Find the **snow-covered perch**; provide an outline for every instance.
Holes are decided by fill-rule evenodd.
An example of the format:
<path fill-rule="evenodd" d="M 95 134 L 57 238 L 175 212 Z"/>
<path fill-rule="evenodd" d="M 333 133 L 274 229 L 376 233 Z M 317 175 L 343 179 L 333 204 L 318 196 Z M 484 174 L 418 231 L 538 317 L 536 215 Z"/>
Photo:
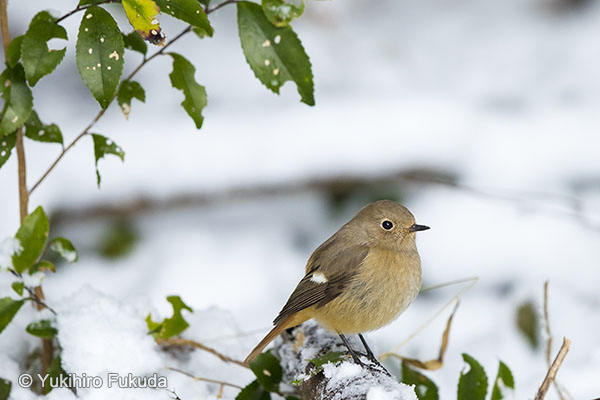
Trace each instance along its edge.
<path fill-rule="evenodd" d="M 337 400 L 417 400 L 413 387 L 401 383 L 378 368 L 365 368 L 353 363 L 351 359 L 342 362 L 325 364 L 322 371 L 316 374 L 312 373 L 315 367 L 308 360 L 322 356 L 332 351 L 346 353 L 347 350 L 337 335 L 326 330 L 313 321 L 309 321 L 295 328 L 290 332 L 284 332 L 276 342 L 273 352 L 281 361 L 284 376 L 283 382 L 301 381 L 299 385 L 285 388 L 285 392 L 296 391 L 302 400 L 314 400 L 318 399 Z M 354 349 L 362 349 L 361 345 L 356 338 L 349 339 Z M 370 365 L 369 361 L 363 357 L 363 361 L 366 365 Z"/>

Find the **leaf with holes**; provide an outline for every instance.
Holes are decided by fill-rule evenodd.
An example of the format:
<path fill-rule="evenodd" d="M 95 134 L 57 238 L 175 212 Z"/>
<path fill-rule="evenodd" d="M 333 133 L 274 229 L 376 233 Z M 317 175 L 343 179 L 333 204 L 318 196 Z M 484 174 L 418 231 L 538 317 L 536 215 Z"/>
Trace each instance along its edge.
<path fill-rule="evenodd" d="M 159 22 L 156 18 L 160 11 L 160 9 L 153 0 L 122 0 L 122 4 L 125 11 L 126 15 L 134 29 L 138 32 L 143 39 L 148 41 L 153 44 L 163 46 L 165 38 L 160 27 Z"/>
<path fill-rule="evenodd" d="M 9 67 L 14 68 L 17 64 L 21 57 L 21 47 L 24 35 L 19 35 L 21 36 L 16 37 L 10 41 L 7 51 L 6 58 Z"/>
<path fill-rule="evenodd" d="M 261 4 L 264 14 L 272 24 L 279 27 L 286 26 L 294 19 L 300 17 L 304 11 L 304 0 L 262 0 Z"/>
<path fill-rule="evenodd" d="M 0 169 L 10 157 L 12 153 L 12 149 L 14 148 L 16 141 L 16 131 L 11 134 L 0 138 Z"/>
<path fill-rule="evenodd" d="M 43 124 L 34 110 L 25 124 L 25 136 L 32 140 L 42 142 L 63 144 L 63 137 L 59 127 L 55 124 Z"/>
<path fill-rule="evenodd" d="M 68 239 L 61 237 L 51 239 L 49 249 L 57 253 L 65 260 L 70 263 L 75 263 L 78 259 L 78 253 L 72 243 Z"/>
<path fill-rule="evenodd" d="M 262 387 L 257 380 L 254 380 L 240 391 L 238 395 L 236 396 L 235 400 L 271 400 L 271 394 Z"/>
<path fill-rule="evenodd" d="M 497 376 L 492 391 L 491 400 L 501 400 L 505 398 L 511 396 L 506 396 L 508 391 L 515 389 L 515 384 L 513 376 L 507 365 L 500 361 Z"/>
<path fill-rule="evenodd" d="M 160 8 L 161 12 L 183 21 L 193 26 L 194 28 L 203 30 L 207 35 L 212 37 L 214 32 L 212 27 L 204 10 L 201 6 L 199 0 L 155 0 Z"/>
<path fill-rule="evenodd" d="M 97 183 L 99 187 L 101 182 L 101 177 L 98 168 L 98 161 L 106 155 L 109 154 L 115 155 L 121 159 L 121 161 L 124 161 L 124 153 L 122 149 L 115 143 L 110 139 L 104 136 L 97 134 L 92 134 L 94 146 L 95 162 L 97 178 Z"/>
<path fill-rule="evenodd" d="M 182 312 L 184 309 L 193 313 L 193 310 L 183 302 L 180 296 L 168 296 L 167 299 L 171 304 L 173 309 L 173 314 L 170 318 L 166 318 L 161 322 L 156 322 L 152 321 L 150 313 L 147 317 L 146 321 L 149 331 L 157 337 L 164 338 L 168 338 L 177 335 L 185 330 L 189 325 L 183 317 Z"/>
<path fill-rule="evenodd" d="M 9 297 L 7 297 L 0 299 L 0 334 L 12 320 L 23 304 L 25 302 L 22 300 L 14 300 Z"/>
<path fill-rule="evenodd" d="M 22 65 L 18 64 L 13 68 L 6 68 L 0 76 L 0 91 L 4 100 L 4 105 L 0 122 L 0 138 L 7 135 L 11 134 L 25 123 L 31 114 L 33 105 L 33 98 L 32 93 L 25 80 L 25 74 Z"/>
<path fill-rule="evenodd" d="M 58 332 L 56 328 L 52 326 L 51 322 L 48 320 L 41 320 L 36 322 L 31 323 L 26 327 L 26 331 L 32 335 L 38 337 L 46 339 L 50 339 L 56 336 L 57 332 Z"/>
<path fill-rule="evenodd" d="M 302 101 L 309 105 L 314 105 L 314 89 L 313 78 L 310 61 L 300 41 L 290 26 L 278 28 L 271 24 L 265 16 L 260 5 L 244 1 L 237 4 L 237 10 L 239 34 L 243 51 L 247 61 L 257 78 L 269 89 L 275 93 L 279 94 L 281 86 L 288 81 L 295 82 Z"/>
<path fill-rule="evenodd" d="M 485 400 L 488 385 L 486 373 L 480 363 L 478 362 L 472 357 L 465 353 L 462 353 L 463 359 L 467 364 L 467 368 L 462 371 L 459 379 L 457 397 L 458 400 Z"/>
<path fill-rule="evenodd" d="M 33 265 L 42 253 L 48 237 L 49 227 L 48 217 L 40 205 L 32 213 L 25 217 L 20 227 L 15 236 L 16 239 L 20 242 L 21 250 L 16 252 L 12 256 L 13 266 L 17 272 L 21 273 Z"/>
<path fill-rule="evenodd" d="M 52 39 L 68 39 L 66 29 L 54 21 L 57 20 L 46 11 L 40 11 L 32 20 L 22 42 L 21 49 L 21 56 L 27 80 L 30 86 L 33 86 L 44 76 L 51 73 L 63 59 L 66 52 L 66 47 L 59 50 L 52 50 L 48 48 L 48 41 Z"/>
<path fill-rule="evenodd" d="M 415 369 L 411 368 L 409 364 L 403 361 L 402 366 L 402 377 L 401 382 L 410 385 L 415 385 L 415 392 L 419 400 L 438 400 L 439 396 L 438 389 L 435 383 L 426 376 Z"/>
<path fill-rule="evenodd" d="M 117 100 L 118 104 L 126 119 L 128 118 L 131 108 L 131 102 L 134 97 L 142 102 L 145 102 L 145 91 L 139 83 L 135 81 L 127 80 L 122 82 L 120 86 L 118 91 Z"/>
<path fill-rule="evenodd" d="M 185 98 L 181 104 L 188 114 L 194 120 L 197 130 L 201 128 L 203 121 L 202 111 L 207 103 L 206 89 L 197 83 L 194 78 L 195 68 L 189 61 L 182 56 L 176 53 L 169 53 L 173 59 L 173 70 L 169 76 L 173 87 L 183 91 Z"/>
<path fill-rule="evenodd" d="M 123 67 L 124 45 L 122 35 L 116 23 L 110 14 L 100 7 L 93 6 L 87 9 L 80 25 L 76 49 L 76 61 L 79 73 L 83 81 L 93 95 L 103 108 L 107 108 L 113 98 L 119 82 Z"/>
<path fill-rule="evenodd" d="M 279 360 L 269 352 L 266 352 L 261 354 L 252 361 L 249 366 L 251 370 L 252 370 L 261 386 L 266 390 L 270 392 L 277 392 L 279 388 L 279 384 L 281 381 L 283 373 Z"/>
<path fill-rule="evenodd" d="M 125 48 L 142 53 L 145 56 L 147 52 L 147 45 L 138 32 L 133 31 L 126 35 L 122 33 Z"/>

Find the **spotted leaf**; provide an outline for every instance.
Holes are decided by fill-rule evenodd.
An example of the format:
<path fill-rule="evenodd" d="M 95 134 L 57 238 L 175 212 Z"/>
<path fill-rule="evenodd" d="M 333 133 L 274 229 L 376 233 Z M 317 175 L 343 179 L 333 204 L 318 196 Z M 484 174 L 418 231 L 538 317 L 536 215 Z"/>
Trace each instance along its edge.
<path fill-rule="evenodd" d="M 55 124 L 43 124 L 34 110 L 25 124 L 25 136 L 32 140 L 43 142 L 63 144 L 63 137 L 59 127 Z"/>
<path fill-rule="evenodd" d="M 101 135 L 97 134 L 92 134 L 94 146 L 95 162 L 96 169 L 97 181 L 99 187 L 101 182 L 101 177 L 98 168 L 98 161 L 103 158 L 108 154 L 114 155 L 118 157 L 124 162 L 124 153 L 122 149 L 115 143 L 110 139 Z"/>
<path fill-rule="evenodd" d="M 121 110 L 126 118 L 128 118 L 131 108 L 131 102 L 134 97 L 142 102 L 145 102 L 145 91 L 139 83 L 135 81 L 126 80 L 121 83 L 119 88 L 117 97 L 117 101 Z"/>
<path fill-rule="evenodd" d="M 258 4 L 244 1 L 237 4 L 238 27 L 242 47 L 247 61 L 257 78 L 269 89 L 275 93 L 279 94 L 280 88 L 286 81 L 292 81 L 296 83 L 300 95 L 303 102 L 309 105 L 314 105 L 314 87 L 310 61 L 300 41 L 294 31 L 289 26 L 283 27 L 275 27 L 265 16 L 262 9 Z"/>
<path fill-rule="evenodd" d="M 159 45 L 163 46 L 165 38 L 160 27 L 159 22 L 156 18 L 160 11 L 160 9 L 153 0 L 122 0 L 122 4 L 126 14 L 131 24 L 144 40 L 146 40 L 153 44 Z"/>
<path fill-rule="evenodd" d="M 55 18 L 50 15 L 47 11 L 40 11 L 32 20 L 22 42 L 21 49 L 21 56 L 27 80 L 30 86 L 34 86 L 42 77 L 52 72 L 62 60 L 66 52 L 66 47 L 59 50 L 53 50 L 49 49 L 47 42 L 52 39 L 68 39 L 66 29 L 60 25 L 55 23 Z"/>
<path fill-rule="evenodd" d="M 213 29 L 203 8 L 198 0 L 155 0 L 156 4 L 160 7 L 161 12 L 183 21 L 193 26 L 195 30 L 200 29 L 205 32 L 206 35 L 211 36 L 213 35 Z"/>
<path fill-rule="evenodd" d="M 16 131 L 11 134 L 0 138 L 0 168 L 5 164 L 10 157 L 12 153 L 12 149 L 14 148 L 16 141 Z"/>
<path fill-rule="evenodd" d="M 169 76 L 173 87 L 183 91 L 185 98 L 181 104 L 188 114 L 194 120 L 197 130 L 201 128 L 203 121 L 202 111 L 207 103 L 207 97 L 205 88 L 197 83 L 194 78 L 195 68 L 189 61 L 182 56 L 176 53 L 169 53 L 173 59 L 173 70 Z"/>
<path fill-rule="evenodd" d="M 25 74 L 22 65 L 18 64 L 13 68 L 6 68 L 0 76 L 0 90 L 4 101 L 4 105 L 0 122 L 0 138 L 12 133 L 26 122 L 32 112 L 33 102 L 33 98 L 32 93 L 25 80 Z"/>
<path fill-rule="evenodd" d="M 265 15 L 270 22 L 276 26 L 280 27 L 288 25 L 292 20 L 301 16 L 304 11 L 304 0 L 262 0 L 261 5 Z"/>
<path fill-rule="evenodd" d="M 110 14 L 100 7 L 94 6 L 87 9 L 80 25 L 76 49 L 76 61 L 79 73 L 83 81 L 102 108 L 107 108 L 112 100 L 118 85 L 123 67 L 124 44 L 121 33 L 116 23 Z"/>

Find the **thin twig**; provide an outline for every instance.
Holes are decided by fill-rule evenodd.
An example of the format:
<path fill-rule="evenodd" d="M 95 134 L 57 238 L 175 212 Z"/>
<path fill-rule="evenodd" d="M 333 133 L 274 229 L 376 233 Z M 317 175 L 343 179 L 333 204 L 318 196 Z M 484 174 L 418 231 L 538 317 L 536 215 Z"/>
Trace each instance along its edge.
<path fill-rule="evenodd" d="M 46 308 L 47 309 L 55 315 L 57 315 L 56 311 L 46 304 L 40 297 L 36 291 L 37 287 L 33 289 L 29 287 L 25 286 L 24 288 L 29 294 L 32 301 L 42 308 Z"/>
<path fill-rule="evenodd" d="M 201 343 L 192 340 L 181 338 L 173 338 L 163 339 L 159 338 L 155 341 L 161 345 L 189 346 L 197 348 L 210 353 L 214 355 L 220 359 L 225 362 L 236 364 L 246 368 L 248 368 L 243 362 L 234 359 L 225 355 L 210 347 L 206 346 Z"/>
<path fill-rule="evenodd" d="M 543 310 L 543 314 L 547 338 L 546 347 L 546 353 L 547 367 L 550 368 L 551 364 L 551 350 L 552 346 L 553 338 L 550 327 L 548 307 L 548 289 L 549 283 L 547 280 L 544 284 Z M 553 384 L 559 396 L 560 400 L 566 400 L 562 389 L 567 390 L 561 387 L 557 380 L 553 380 Z"/>
<path fill-rule="evenodd" d="M 205 8 L 207 9 L 205 11 L 207 15 L 229 4 L 233 4 L 237 2 L 239 0 L 227 0 L 223 2 L 212 8 Z"/>
<path fill-rule="evenodd" d="M 213 379 L 209 378 L 204 378 L 196 376 L 190 373 L 180 369 L 172 367 L 166 367 L 166 369 L 183 374 L 197 381 L 199 381 L 217 384 L 221 385 L 221 387 L 226 386 L 227 386 L 239 389 L 244 389 L 240 386 L 227 382 Z"/>
<path fill-rule="evenodd" d="M 554 380 L 559 369 L 569 349 L 571 341 L 565 337 L 563 339 L 563 343 L 554 361 L 548 371 L 536 395 L 535 400 L 543 400 L 548 390 L 550 385 Z"/>
<path fill-rule="evenodd" d="M 103 0 L 105 1 L 100 1 L 93 4 L 83 6 L 79 6 L 74 9 L 66 14 L 62 16 L 54 21 L 55 23 L 59 23 L 63 20 L 78 12 L 83 11 L 93 6 L 97 6 L 102 4 L 115 3 L 120 3 L 120 0 Z"/>

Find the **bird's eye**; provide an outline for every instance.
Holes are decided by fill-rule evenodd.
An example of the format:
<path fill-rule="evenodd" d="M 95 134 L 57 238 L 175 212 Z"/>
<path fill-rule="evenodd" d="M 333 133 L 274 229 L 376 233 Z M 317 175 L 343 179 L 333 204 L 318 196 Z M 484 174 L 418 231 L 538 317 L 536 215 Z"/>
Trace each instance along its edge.
<path fill-rule="evenodd" d="M 384 220 L 381 225 L 383 229 L 388 230 L 392 229 L 393 227 L 393 223 L 391 221 L 387 220 Z"/>

